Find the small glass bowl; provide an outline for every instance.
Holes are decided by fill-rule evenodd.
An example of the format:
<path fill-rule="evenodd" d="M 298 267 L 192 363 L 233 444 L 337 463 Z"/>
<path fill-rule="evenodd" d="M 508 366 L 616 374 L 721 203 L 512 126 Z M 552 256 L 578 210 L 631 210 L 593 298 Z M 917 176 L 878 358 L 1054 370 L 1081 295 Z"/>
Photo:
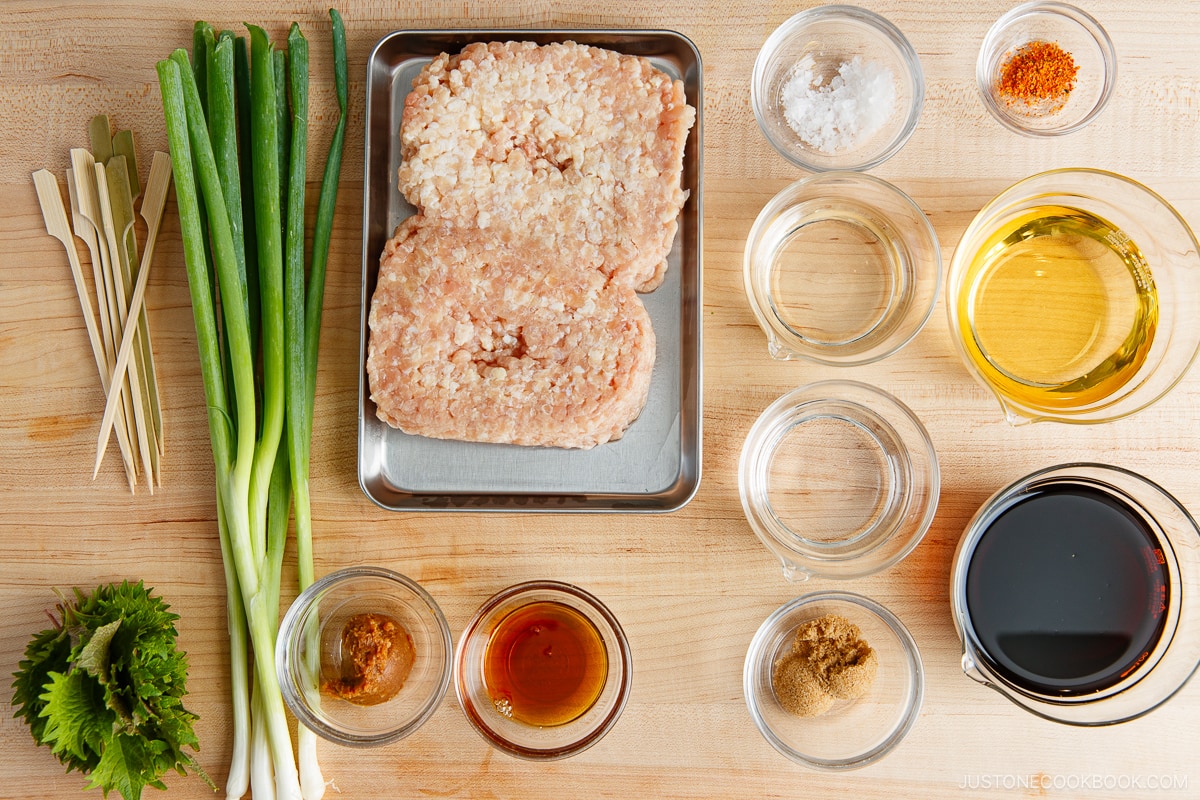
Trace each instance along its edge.
<path fill-rule="evenodd" d="M 374 746 L 394 742 L 414 732 L 432 716 L 448 689 L 451 671 L 451 634 L 446 619 L 434 599 L 412 579 L 383 567 L 351 567 L 326 575 L 304 590 L 288 609 L 281 624 L 276 645 L 276 671 L 285 702 L 299 722 L 331 742 L 353 746 Z M 362 612 L 388 615 L 409 633 L 415 653 L 414 664 L 398 695 L 377 705 L 360 705 L 318 691 L 323 676 L 337 677 L 340 673 L 342 631 L 349 618 Z"/>
<path fill-rule="evenodd" d="M 892 184 L 867 174 L 844 172 L 812 175 L 787 186 L 766 204 L 750 230 L 744 254 L 744 282 L 749 304 L 767 337 L 770 354 L 780 360 L 803 359 L 823 364 L 849 366 L 874 362 L 896 352 L 919 332 L 932 313 L 941 286 L 942 260 L 936 233 L 924 213 L 911 198 Z"/>
<path fill-rule="evenodd" d="M 1101 25 L 1087 13 L 1068 4 L 1035 0 L 1012 9 L 997 20 L 986 35 L 977 60 L 976 77 L 985 107 L 1003 125 L 1016 132 L 1035 137 L 1057 136 L 1078 130 L 1094 119 L 1103 109 L 1111 96 L 1116 79 L 1117 65 L 1113 43 Z M 1015 52 L 1030 42 L 1053 42 L 1071 55 L 1078 69 L 1075 86 L 1064 102 L 1034 103 L 1005 100 L 998 87 L 1003 68 Z"/>
<path fill-rule="evenodd" d="M 923 666 L 917 645 L 905 626 L 883 606 L 861 595 L 825 591 L 809 594 L 788 602 L 768 617 L 751 640 L 744 666 L 743 689 L 750 715 L 765 739 L 785 757 L 810 767 L 828 770 L 850 770 L 871 764 L 891 752 L 904 738 L 917 720 L 922 703 L 924 684 Z M 786 711 L 774 693 L 772 675 L 775 662 L 790 650 L 798 626 L 828 614 L 841 615 L 860 628 L 863 639 L 877 652 L 878 672 L 867 694 L 854 700 L 838 700 L 824 715 L 803 718 Z"/>
<path fill-rule="evenodd" d="M 917 546 L 934 518 L 939 496 L 940 477 L 937 456 L 924 426 L 902 402 L 878 388 L 852 381 L 824 381 L 800 387 L 780 397 L 762 413 L 747 436 L 739 461 L 739 490 L 745 515 L 756 535 L 781 561 L 786 579 L 804 581 L 811 575 L 832 578 L 855 578 L 878 572 L 900 561 Z"/>
<path fill-rule="evenodd" d="M 501 751 L 523 759 L 541 761 L 557 760 L 578 754 L 595 744 L 615 725 L 627 702 L 631 688 L 632 662 L 628 641 L 616 617 L 593 595 L 573 585 L 554 581 L 531 581 L 505 588 L 485 602 L 470 621 L 459 641 L 454 658 L 454 686 L 461 706 L 470 723 L 489 744 Z M 538 726 L 514 719 L 505 713 L 504 700 L 491 697 L 485 678 L 484 658 L 490 639 L 508 616 L 534 603 L 562 604 L 587 619 L 599 634 L 607 659 L 607 672 L 598 696 L 582 714 L 563 724 Z"/>
<path fill-rule="evenodd" d="M 877 166 L 899 151 L 917 126 L 924 98 L 924 78 L 918 56 L 906 37 L 888 20 L 866 9 L 845 5 L 825 5 L 802 11 L 781 24 L 767 39 L 756 58 L 751 82 L 751 101 L 756 119 L 767 140 L 790 162 L 809 171 L 864 170 Z M 857 56 L 890 70 L 895 79 L 895 107 L 889 118 L 873 133 L 845 148 L 829 151 L 809 145 L 788 123 L 783 93 L 798 64 L 811 58 L 811 71 L 819 85 L 827 87 L 842 65 Z"/>

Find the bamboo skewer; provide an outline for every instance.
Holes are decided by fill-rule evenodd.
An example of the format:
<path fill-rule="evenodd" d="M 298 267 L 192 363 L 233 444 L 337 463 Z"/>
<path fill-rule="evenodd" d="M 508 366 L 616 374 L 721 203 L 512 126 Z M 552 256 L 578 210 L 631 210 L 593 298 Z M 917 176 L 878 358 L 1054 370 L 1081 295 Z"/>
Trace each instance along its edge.
<path fill-rule="evenodd" d="M 75 235 L 84 241 L 90 252 L 100 325 L 100 333 L 104 354 L 104 369 L 100 370 L 101 387 L 107 397 L 112 383 L 111 376 L 116 358 L 113 342 L 113 334 L 106 300 L 104 296 L 102 266 L 100 252 L 101 245 L 95 225 L 81 210 L 81 198 L 91 187 L 80 188 L 75 165 L 79 160 L 74 149 L 72 153 L 73 168 L 67 172 L 72 224 Z M 132 489 L 136 481 L 137 470 L 133 462 L 134 457 L 130 443 L 127 419 L 123 413 L 117 416 L 117 434 L 123 463 Z M 92 178 L 85 176 L 84 184 Z M 88 299 L 88 307 L 90 313 L 91 303 Z M 86 298 L 80 297 L 81 305 Z"/>
<path fill-rule="evenodd" d="M 98 114 L 88 126 L 93 151 L 81 148 L 71 149 L 71 169 L 66 173 L 71 210 L 68 218 L 56 177 L 46 169 L 32 174 L 48 233 L 58 239 L 66 250 L 91 347 L 105 397 L 93 478 L 97 475 L 114 426 L 130 490 L 134 491 L 143 471 L 151 494 L 161 482 L 161 462 L 165 451 L 160 401 L 145 303 L 153 255 L 172 177 L 170 157 L 156 151 L 140 208 L 135 213 L 134 202 L 144 191 L 139 179 L 133 135 L 127 130 L 112 134 L 108 118 Z M 85 243 L 90 254 L 96 306 L 94 311 L 84 276 L 75 235 Z M 147 225 L 145 249 L 139 260 L 135 223 L 139 213 Z"/>
<path fill-rule="evenodd" d="M 106 255 L 102 268 L 105 287 L 105 296 L 112 322 L 111 340 L 114 356 L 122 336 L 123 321 L 121 314 L 127 303 L 128 299 L 123 292 L 119 293 L 114 277 L 118 272 L 119 250 L 111 245 L 112 220 L 106 224 L 100 200 L 102 194 L 107 201 L 112 199 L 104 176 L 97 180 L 96 164 L 105 165 L 115 154 L 114 141 L 108 116 L 101 114 L 93 117 L 89 124 L 89 137 L 92 147 L 92 152 L 83 151 L 90 175 L 88 182 L 92 192 L 92 219 L 100 235 L 102 252 Z M 123 414 L 131 431 L 137 427 L 135 408 L 141 401 L 140 393 L 134 391 L 136 375 L 132 379 L 127 374 L 121 378 Z M 144 461 L 144 454 L 141 466 L 152 473 L 152 465 Z"/>
<path fill-rule="evenodd" d="M 138 364 L 134 361 L 133 366 L 126 372 L 131 393 L 133 413 L 141 458 L 150 491 L 153 495 L 154 481 L 146 418 L 143 407 L 141 385 Z M 120 261 L 121 246 L 118 242 L 117 234 L 109 192 L 101 190 L 99 194 L 103 224 L 111 254 L 115 254 L 115 260 Z M 126 313 L 128 295 L 124 287 L 122 270 L 114 266 L 111 272 L 116 297 L 123 298 L 118 305 L 118 317 L 122 330 L 129 324 Z M 104 163 L 96 162 L 95 168 L 98 187 L 108 187 L 107 169 Z M 120 169 L 125 170 L 122 162 Z"/>
<path fill-rule="evenodd" d="M 32 173 L 47 232 L 62 243 L 65 249 L 84 315 L 85 326 L 98 368 L 103 369 L 105 360 L 95 318 L 92 313 L 82 272 L 82 267 L 69 225 L 57 181 L 53 174 L 46 169 Z"/>
<path fill-rule="evenodd" d="M 133 203 L 142 193 L 132 132 L 128 130 L 117 131 L 112 138 L 113 157 L 123 156 L 126 169 L 127 181 L 119 181 L 120 204 L 129 217 L 129 234 L 121 243 L 127 243 L 129 272 L 125 274 L 126 286 L 131 286 L 136 282 L 139 263 L 136 240 L 132 227 L 134 218 Z M 156 482 L 161 484 L 159 460 L 163 452 L 161 409 L 156 371 L 150 330 L 144 310 L 137 317 L 139 327 L 141 351 L 138 355 L 140 361 L 142 385 L 145 392 L 148 413 L 153 424 L 153 441 L 156 447 L 153 464 Z"/>
<path fill-rule="evenodd" d="M 148 234 L 130 307 L 126 315 L 126 320 L 135 320 L 141 312 L 159 225 L 165 205 L 171 177 L 170 158 L 163 153 L 156 151 L 140 212 L 148 223 Z M 94 475 L 98 470 L 107 446 L 109 436 L 118 408 L 119 386 L 108 391 L 98 442 L 98 449 Z M 130 361 L 138 326 L 127 322 L 117 357 L 113 375 L 114 383 L 122 379 Z"/>
<path fill-rule="evenodd" d="M 149 269 L 159 227 L 167 198 L 167 192 L 171 182 L 172 172 L 170 157 L 166 152 L 154 151 L 146 188 L 139 210 L 147 226 L 147 238 L 141 264 L 139 268 L 139 282 L 141 279 L 140 271 Z M 150 389 L 160 464 L 165 452 L 165 437 L 163 431 L 163 420 L 161 410 L 161 400 L 158 388 L 157 373 L 153 358 L 153 352 L 147 323 L 146 338 L 151 376 Z M 140 313 L 145 320 L 144 307 Z M 161 484 L 161 475 L 157 483 Z"/>
<path fill-rule="evenodd" d="M 65 249 L 81 306 L 87 331 L 97 368 L 103 379 L 107 374 L 107 362 L 83 278 L 81 265 L 56 179 L 50 171 L 42 169 L 32 174 L 48 234 L 61 241 Z"/>
<path fill-rule="evenodd" d="M 112 263 L 114 267 L 114 282 L 118 289 L 119 309 L 122 315 L 122 327 L 133 325 L 137 328 L 134 357 L 137 363 L 138 392 L 135 396 L 135 402 L 141 405 L 142 424 L 146 426 L 145 437 L 149 445 L 148 458 L 142 453 L 151 487 L 159 481 L 159 456 L 151 388 L 152 376 L 148 354 L 148 326 L 143 314 L 129 315 L 128 308 L 132 303 L 137 264 L 137 244 L 133 229 L 134 213 L 128 161 L 122 154 L 115 154 L 106 165 L 106 175 L 109 203 L 118 256 Z"/>
<path fill-rule="evenodd" d="M 120 337 L 119 314 L 115 288 L 113 284 L 110 247 L 102 214 L 95 159 L 85 148 L 72 152 L 81 213 L 96 229 L 98 236 L 98 249 L 101 257 L 100 272 L 96 289 L 99 302 L 106 307 L 110 325 L 108 349 L 112 351 L 114 362 Z M 121 388 L 121 414 L 128 438 L 131 443 L 136 435 L 133 406 L 133 398 L 127 379 L 123 377 L 116 382 Z M 136 451 L 131 445 L 135 477 L 140 474 L 141 468 L 138 462 Z"/>
<path fill-rule="evenodd" d="M 97 231 L 90 221 L 84 218 L 80 212 L 79 193 L 75 172 L 72 168 L 66 172 L 70 212 L 70 219 L 72 230 L 75 236 L 83 241 L 88 249 L 93 273 L 94 285 L 98 285 L 101 277 L 98 249 L 99 245 Z M 102 344 L 106 344 L 106 340 L 111 331 L 106 306 L 101 302 L 98 307 L 99 330 Z M 111 365 L 111 354 L 106 350 L 106 355 Z M 89 299 L 88 307 L 92 307 Z"/>
<path fill-rule="evenodd" d="M 68 173 L 68 186 L 70 191 L 74 232 L 89 246 L 102 337 L 111 375 L 111 365 L 115 357 L 115 339 L 113 331 L 113 321 L 104 284 L 105 265 L 108 259 L 107 244 L 99 225 L 98 197 L 95 182 L 94 162 L 88 150 L 77 148 L 71 150 L 72 169 Z"/>

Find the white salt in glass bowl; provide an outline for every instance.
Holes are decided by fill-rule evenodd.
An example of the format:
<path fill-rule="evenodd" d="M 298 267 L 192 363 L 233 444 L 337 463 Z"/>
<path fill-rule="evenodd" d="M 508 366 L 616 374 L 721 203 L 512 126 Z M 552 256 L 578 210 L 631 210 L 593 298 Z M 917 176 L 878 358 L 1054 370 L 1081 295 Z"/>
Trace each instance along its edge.
<path fill-rule="evenodd" d="M 756 119 L 765 137 L 783 156 L 797 166 L 813 171 L 866 170 L 883 163 L 903 146 L 917 126 L 924 98 L 924 76 L 916 51 L 898 28 L 878 14 L 849 5 L 825 5 L 802 11 L 779 26 L 764 43 L 755 62 L 751 86 L 751 100 Z M 789 123 L 784 93 L 799 63 L 811 70 L 815 86 L 828 89 L 842 65 L 857 60 L 891 74 L 894 80 L 894 100 L 891 112 L 874 133 L 846 137 L 848 145 L 824 150 L 805 141 Z M 861 110 L 867 118 L 879 111 L 878 104 Z M 821 118 L 828 123 L 834 119 L 826 114 Z M 808 122 L 818 121 L 806 116 Z"/>

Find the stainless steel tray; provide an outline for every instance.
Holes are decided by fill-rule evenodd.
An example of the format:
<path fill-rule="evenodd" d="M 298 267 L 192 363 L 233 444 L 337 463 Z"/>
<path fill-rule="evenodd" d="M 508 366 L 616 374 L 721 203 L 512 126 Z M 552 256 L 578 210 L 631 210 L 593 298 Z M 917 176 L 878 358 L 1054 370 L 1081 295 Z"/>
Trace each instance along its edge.
<path fill-rule="evenodd" d="M 367 64 L 362 292 L 360 343 L 358 469 L 360 486 L 370 499 L 385 509 L 528 511 L 672 511 L 688 503 L 699 486 L 701 466 L 701 386 L 702 67 L 697 49 L 685 36 L 669 31 L 586 30 L 444 30 L 394 32 L 376 43 Z M 656 67 L 684 82 L 687 99 L 697 110 L 697 119 L 685 147 L 683 182 L 690 195 L 683 210 L 664 285 L 643 297 L 656 334 L 657 354 L 647 406 L 621 439 L 586 451 L 447 441 L 404 434 L 379 420 L 369 392 L 365 370 L 369 303 L 375 289 L 380 252 L 395 226 L 414 211 L 395 187 L 400 160 L 399 129 L 404 101 L 415 75 L 438 53 L 458 51 L 473 41 L 522 40 L 544 43 L 569 40 L 648 58 Z"/>

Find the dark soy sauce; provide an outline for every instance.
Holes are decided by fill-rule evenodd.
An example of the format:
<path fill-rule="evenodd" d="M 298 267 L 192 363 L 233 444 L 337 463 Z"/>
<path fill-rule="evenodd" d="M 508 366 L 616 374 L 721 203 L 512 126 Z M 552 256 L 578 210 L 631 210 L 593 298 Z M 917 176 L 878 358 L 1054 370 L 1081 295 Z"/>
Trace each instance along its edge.
<path fill-rule="evenodd" d="M 979 538 L 967 568 L 966 597 L 970 622 L 990 664 L 1014 685 L 1039 694 L 1066 697 L 1097 693 L 1122 681 L 1147 659 L 1163 631 L 1169 592 L 1164 554 L 1143 519 L 1123 502 L 1102 491 L 1070 480 L 1043 486 L 999 513 Z"/>

